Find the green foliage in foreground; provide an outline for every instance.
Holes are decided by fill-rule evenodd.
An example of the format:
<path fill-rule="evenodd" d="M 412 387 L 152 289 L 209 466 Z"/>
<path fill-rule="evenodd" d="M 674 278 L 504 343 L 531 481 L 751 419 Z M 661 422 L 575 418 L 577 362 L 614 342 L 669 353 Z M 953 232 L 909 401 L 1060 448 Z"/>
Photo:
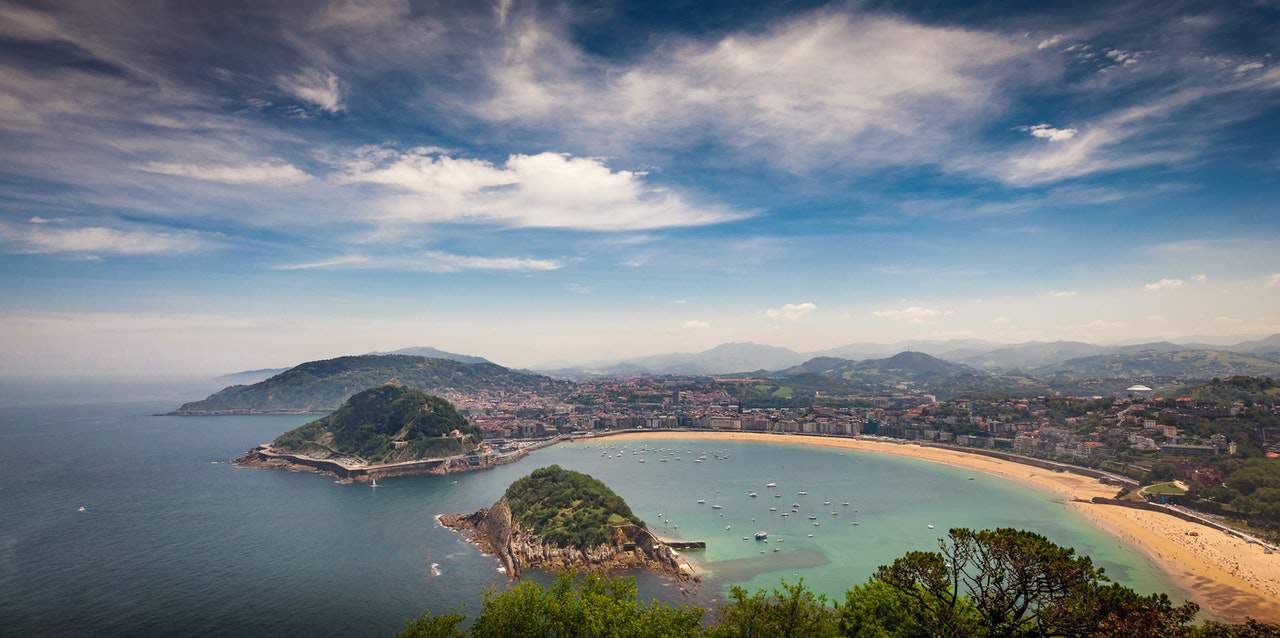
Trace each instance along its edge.
<path fill-rule="evenodd" d="M 556 464 L 535 471 L 510 485 L 505 495 L 513 516 L 522 527 L 541 540 L 562 547 L 585 548 L 609 543 L 614 526 L 630 524 L 641 526 L 645 525 L 633 513 L 625 501 L 602 482 L 586 474 L 563 469 Z"/>
<path fill-rule="evenodd" d="M 1034 533 L 1010 529 L 978 531 L 954 529 L 935 552 L 912 552 L 879 569 L 867 583 L 848 590 L 843 601 L 831 602 L 807 589 L 801 581 L 767 593 L 733 589 L 730 599 L 705 616 L 702 609 L 638 601 L 634 579 L 562 576 L 547 588 L 527 580 L 505 592 L 487 591 L 481 612 L 469 629 L 461 628 L 466 619 L 457 614 L 423 617 L 410 623 L 398 638 L 524 637 L 537 638 L 659 638 L 683 636 L 721 638 L 1280 638 L 1280 626 L 1249 621 L 1242 624 L 1190 624 L 1198 609 L 1194 603 L 1175 605 L 1164 595 L 1144 596 L 1108 580 L 1089 560 Z"/>

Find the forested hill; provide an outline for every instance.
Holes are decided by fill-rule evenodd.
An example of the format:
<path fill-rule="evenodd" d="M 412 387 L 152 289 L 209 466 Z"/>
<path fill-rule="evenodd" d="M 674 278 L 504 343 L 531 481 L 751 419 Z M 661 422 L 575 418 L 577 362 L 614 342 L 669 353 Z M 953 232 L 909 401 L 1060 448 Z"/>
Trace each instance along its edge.
<path fill-rule="evenodd" d="M 537 470 L 512 484 L 505 493 L 513 518 L 536 539 L 555 546 L 584 549 L 608 543 L 614 526 L 630 524 L 643 528 L 644 524 L 634 515 L 624 500 L 600 481 L 588 475 L 552 465 Z"/>
<path fill-rule="evenodd" d="M 491 363 L 469 364 L 451 360 L 402 355 L 360 355 L 303 363 L 258 383 L 228 387 L 203 400 L 186 403 L 177 410 L 176 414 L 204 414 L 232 411 L 280 412 L 285 411 L 332 411 L 357 392 L 390 382 L 433 393 L 455 390 L 467 392 L 481 390 L 540 390 L 546 392 L 567 391 L 571 383 L 531 373 L 513 370 Z"/>
<path fill-rule="evenodd" d="M 354 456 L 370 463 L 388 463 L 447 456 L 470 451 L 482 438 L 481 432 L 465 420 L 448 401 L 421 391 L 394 385 L 384 385 L 359 392 L 346 401 L 337 411 L 279 436 L 271 445 L 275 450 L 298 453 L 319 458 Z"/>

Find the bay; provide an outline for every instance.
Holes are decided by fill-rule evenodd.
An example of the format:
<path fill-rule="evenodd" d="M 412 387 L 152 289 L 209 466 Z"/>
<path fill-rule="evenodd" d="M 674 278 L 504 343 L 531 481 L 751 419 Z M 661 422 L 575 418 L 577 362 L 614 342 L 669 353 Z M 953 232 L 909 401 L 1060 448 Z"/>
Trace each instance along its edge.
<path fill-rule="evenodd" d="M 595 442 L 557 445 L 534 453 L 520 462 L 485 472 L 385 480 L 379 488 L 336 484 L 326 476 L 237 468 L 228 462 L 243 451 L 311 418 L 306 416 L 243 416 L 187 418 L 152 415 L 173 408 L 173 401 L 7 404 L 0 407 L 0 625 L 13 635 L 275 635 L 286 632 L 387 637 L 423 610 L 475 612 L 484 588 L 507 586 L 494 561 L 434 522 L 436 514 L 475 509 L 497 500 L 510 482 L 541 466 L 555 464 L 593 474 L 614 489 L 660 534 L 707 541 L 708 548 L 687 553 L 708 575 L 696 596 L 686 597 L 665 577 L 638 574 L 642 596 L 695 604 L 712 604 L 732 584 L 763 588 L 796 578 L 831 596 L 867 579 L 876 567 L 912 549 L 931 549 L 949 526 L 1030 528 L 1093 557 L 1114 579 L 1145 592 L 1161 591 L 1183 597 L 1170 580 L 1134 550 L 1093 527 L 1048 495 L 1007 481 L 923 461 L 796 445 L 697 441 Z M 768 509 L 789 510 L 796 502 L 801 513 L 784 519 Z M 767 530 L 770 543 L 741 539 Z M 680 450 L 664 456 L 643 447 Z"/>

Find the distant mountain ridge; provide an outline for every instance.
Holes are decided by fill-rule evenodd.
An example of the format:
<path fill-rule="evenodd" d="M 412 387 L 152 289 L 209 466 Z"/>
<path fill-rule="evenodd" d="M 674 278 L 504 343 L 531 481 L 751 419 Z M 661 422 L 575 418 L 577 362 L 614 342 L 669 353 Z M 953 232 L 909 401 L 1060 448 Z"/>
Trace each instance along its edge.
<path fill-rule="evenodd" d="M 175 414 L 209 414 L 233 411 L 268 412 L 332 411 L 357 392 L 391 382 L 433 393 L 455 390 L 464 391 L 511 389 L 536 389 L 549 392 L 564 391 L 570 384 L 536 374 L 513 370 L 491 363 L 463 363 L 451 360 L 404 355 L 357 355 L 304 363 L 263 381 L 250 385 L 236 385 L 225 388 L 203 400 L 183 404 Z"/>
<path fill-rule="evenodd" d="M 764 369 L 778 369 L 798 364 L 806 360 L 806 356 L 786 348 L 748 342 L 734 342 L 721 344 L 708 350 L 694 353 L 670 353 L 647 356 L 606 364 L 599 364 L 542 371 L 548 375 L 579 380 L 602 376 L 633 376 L 649 374 L 659 375 L 664 374 L 709 375 Z"/>
<path fill-rule="evenodd" d="M 1080 358 L 1114 354 L 1120 355 L 1154 351 L 1161 352 L 1196 351 L 1233 352 L 1265 357 L 1280 357 L 1280 334 L 1265 338 L 1223 346 L 1200 343 L 1175 343 L 1166 341 L 1123 345 L 1104 345 L 1075 341 L 1000 343 L 974 339 L 942 340 L 909 340 L 889 344 L 853 343 L 834 348 L 803 353 L 786 348 L 748 342 L 725 343 L 704 351 L 688 353 L 667 353 L 600 363 L 545 370 L 540 371 L 554 377 L 579 380 L 603 376 L 622 376 L 674 374 L 714 375 L 739 373 L 756 370 L 779 370 L 798 365 L 816 358 L 829 357 L 857 361 L 886 358 L 902 352 L 920 352 L 943 360 L 993 372 L 1010 372 L 1034 370 Z"/>

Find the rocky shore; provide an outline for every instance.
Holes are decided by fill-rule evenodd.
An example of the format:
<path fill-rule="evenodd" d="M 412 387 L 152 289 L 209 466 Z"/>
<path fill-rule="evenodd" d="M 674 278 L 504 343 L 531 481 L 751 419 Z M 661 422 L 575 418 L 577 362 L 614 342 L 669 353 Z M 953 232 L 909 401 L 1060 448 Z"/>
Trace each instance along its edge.
<path fill-rule="evenodd" d="M 509 578 L 517 578 L 526 569 L 542 570 L 558 573 L 571 571 L 604 573 L 636 569 L 647 569 L 671 575 L 681 582 L 683 591 L 686 584 L 695 584 L 699 579 L 691 566 L 679 553 L 656 538 L 645 528 L 634 525 L 613 527 L 611 543 L 587 548 L 559 547 L 544 542 L 523 530 L 514 519 L 505 497 L 492 506 L 469 513 L 440 515 L 439 519 L 442 525 L 461 534 L 483 551 L 499 558 Z"/>

